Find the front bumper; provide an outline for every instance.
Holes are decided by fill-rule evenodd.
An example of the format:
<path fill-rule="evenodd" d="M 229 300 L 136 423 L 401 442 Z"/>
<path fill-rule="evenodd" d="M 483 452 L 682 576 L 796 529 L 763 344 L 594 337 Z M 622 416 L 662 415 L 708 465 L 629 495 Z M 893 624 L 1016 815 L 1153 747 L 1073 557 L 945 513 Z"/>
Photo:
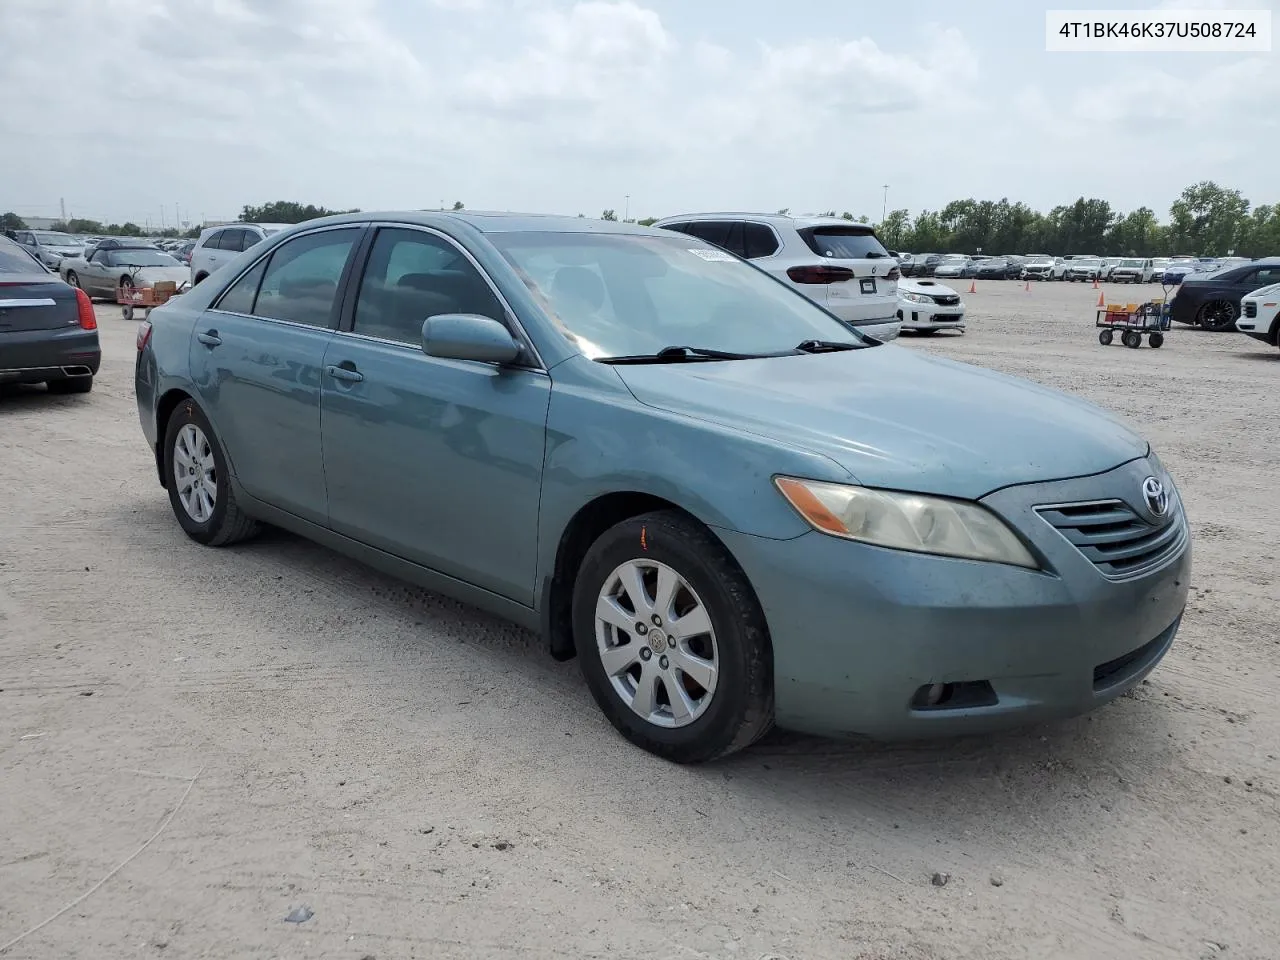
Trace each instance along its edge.
<path fill-rule="evenodd" d="M 1189 535 L 1159 569 L 1131 580 L 1109 580 L 1056 530 L 1034 513 L 1032 506 L 1119 497 L 1133 500 L 1150 468 L 1141 459 L 1098 477 L 1006 488 L 983 501 L 1015 525 L 1045 562 L 1046 571 L 912 554 L 842 540 L 814 532 L 783 542 L 718 530 L 754 586 L 769 624 L 774 652 L 776 718 L 780 727 L 823 735 L 859 735 L 891 739 L 979 733 L 1084 713 L 1120 695 L 1149 674 L 1171 646 L 1186 603 L 1191 563 Z M 920 690 L 935 684 L 953 684 L 963 691 L 986 685 L 987 700 L 961 697 L 941 708 L 912 705 Z"/>
<path fill-rule="evenodd" d="M 949 329 L 965 329 L 965 309 L 962 304 L 950 306 L 922 304 L 908 301 L 901 301 L 898 313 L 902 329 L 911 331 Z"/>
<path fill-rule="evenodd" d="M 97 332 L 73 327 L 65 329 L 25 331 L 5 333 L 0 339 L 0 383 L 35 383 L 95 375 L 100 367 L 101 353 Z"/>

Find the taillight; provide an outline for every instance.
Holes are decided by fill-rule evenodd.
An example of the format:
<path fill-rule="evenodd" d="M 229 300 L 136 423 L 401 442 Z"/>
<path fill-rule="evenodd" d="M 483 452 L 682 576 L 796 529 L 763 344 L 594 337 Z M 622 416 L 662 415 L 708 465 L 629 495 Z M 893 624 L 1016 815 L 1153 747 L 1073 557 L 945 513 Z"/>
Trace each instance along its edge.
<path fill-rule="evenodd" d="M 98 326 L 93 306 L 89 296 L 81 289 L 77 288 L 75 292 L 77 301 L 79 325 L 83 330 L 96 330 Z"/>
<path fill-rule="evenodd" d="M 848 281 L 854 279 L 855 275 L 852 269 L 844 267 L 821 265 L 812 266 L 797 266 L 787 269 L 787 276 L 794 282 L 804 284 L 824 284 Z"/>
<path fill-rule="evenodd" d="M 900 279 L 900 272 L 897 266 L 891 268 L 889 272 L 886 275 L 886 280 L 892 281 L 896 281 Z"/>
<path fill-rule="evenodd" d="M 139 322 L 136 340 L 137 351 L 141 352 L 146 346 L 149 341 L 152 331 L 152 325 L 150 321 L 145 320 Z"/>

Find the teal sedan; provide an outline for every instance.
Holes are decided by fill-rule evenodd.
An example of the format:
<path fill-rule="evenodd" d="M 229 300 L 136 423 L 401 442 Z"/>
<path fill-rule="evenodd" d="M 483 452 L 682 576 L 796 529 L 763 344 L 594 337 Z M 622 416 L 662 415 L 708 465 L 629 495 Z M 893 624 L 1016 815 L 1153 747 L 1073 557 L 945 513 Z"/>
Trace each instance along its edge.
<path fill-rule="evenodd" d="M 1083 713 L 1137 685 L 1170 649 L 1187 599 L 1191 560 L 1189 529 L 1176 485 L 1145 440 L 1103 409 L 1021 380 L 869 339 L 751 264 L 693 237 L 630 225 L 571 218 L 456 213 L 360 213 L 309 221 L 269 238 L 140 324 L 135 385 L 142 427 L 179 525 L 197 543 L 220 547 L 248 538 L 266 523 L 290 530 L 400 577 L 484 608 L 539 632 L 551 657 L 576 658 L 600 709 L 629 741 L 676 762 L 708 761 L 752 744 L 774 724 L 803 732 L 896 739 L 978 732 Z"/>

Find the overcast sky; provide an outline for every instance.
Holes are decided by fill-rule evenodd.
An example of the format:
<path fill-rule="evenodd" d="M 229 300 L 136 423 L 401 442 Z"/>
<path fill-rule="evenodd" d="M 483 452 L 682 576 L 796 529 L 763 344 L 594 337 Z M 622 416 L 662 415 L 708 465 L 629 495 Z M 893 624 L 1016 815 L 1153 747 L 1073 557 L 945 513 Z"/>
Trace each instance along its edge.
<path fill-rule="evenodd" d="M 598 214 L 605 207 L 641 216 L 709 209 L 847 210 L 879 220 L 884 183 L 891 208 L 930 209 L 963 197 L 1022 200 L 1043 211 L 1081 195 L 1104 197 L 1122 211 L 1148 204 L 1163 218 L 1181 187 L 1204 178 L 1238 188 L 1256 204 L 1280 202 L 1280 54 L 1046 54 L 1045 8 L 1157 6 L 1119 2 L 853 2 L 846 0 L 110 0 L 0 0 L 0 211 L 57 216 L 61 197 L 72 215 L 115 221 L 172 219 L 233 218 L 244 204 L 283 199 L 365 209 L 424 208 L 460 200 L 474 208 Z M 1181 7 L 1275 8 L 1278 0 L 1174 2 Z"/>

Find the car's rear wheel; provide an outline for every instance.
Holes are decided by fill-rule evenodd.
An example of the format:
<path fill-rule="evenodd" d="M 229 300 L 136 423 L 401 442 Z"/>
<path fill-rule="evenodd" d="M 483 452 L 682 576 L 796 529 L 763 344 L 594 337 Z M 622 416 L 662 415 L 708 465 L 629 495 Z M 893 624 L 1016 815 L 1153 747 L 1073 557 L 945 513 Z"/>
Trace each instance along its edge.
<path fill-rule="evenodd" d="M 93 376 L 83 376 L 47 381 L 46 386 L 49 393 L 62 395 L 71 394 L 82 394 L 91 392 L 93 381 Z"/>
<path fill-rule="evenodd" d="M 165 431 L 165 456 L 166 484 L 175 516 L 185 532 L 194 540 L 205 545 L 224 546 L 246 538 L 257 532 L 259 524 L 243 512 L 235 500 L 224 453 L 208 420 L 193 400 L 187 399 L 180 403 L 171 416 Z"/>
<path fill-rule="evenodd" d="M 1237 306 L 1229 300 L 1216 300 L 1205 304 L 1201 309 L 1199 317 L 1200 323 L 1203 329 L 1213 332 L 1224 332 L 1234 329 L 1238 314 Z"/>
<path fill-rule="evenodd" d="M 574 638 L 583 673 L 594 698 L 616 729 L 631 742 L 666 759 L 683 763 L 707 762 L 749 746 L 771 727 L 773 715 L 772 655 L 763 613 L 748 580 L 721 543 L 706 528 L 677 511 L 657 511 L 624 521 L 602 533 L 584 557 L 574 586 L 573 609 Z"/>

